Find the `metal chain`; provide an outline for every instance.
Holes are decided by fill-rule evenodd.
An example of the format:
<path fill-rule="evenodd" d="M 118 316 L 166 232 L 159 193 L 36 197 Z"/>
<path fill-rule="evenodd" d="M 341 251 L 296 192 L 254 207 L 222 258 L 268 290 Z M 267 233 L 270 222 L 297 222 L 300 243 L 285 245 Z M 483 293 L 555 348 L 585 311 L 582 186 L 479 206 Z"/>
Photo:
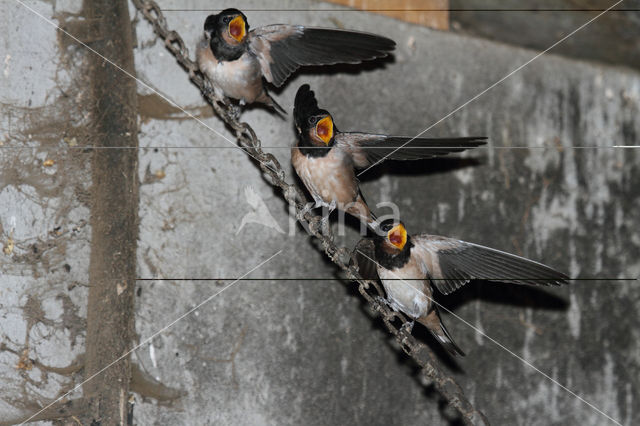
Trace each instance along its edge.
<path fill-rule="evenodd" d="M 286 175 L 275 155 L 262 151 L 261 142 L 249 124 L 238 120 L 227 100 L 216 96 L 206 80 L 199 72 L 197 64 L 189 58 L 189 52 L 183 40 L 176 31 L 169 30 L 165 19 L 159 6 L 152 0 L 132 0 L 135 6 L 152 25 L 155 31 L 164 41 L 166 47 L 187 71 L 192 82 L 199 88 L 203 95 L 210 103 L 219 117 L 232 128 L 240 147 L 248 152 L 257 162 L 259 167 L 268 177 L 272 185 L 280 188 L 286 201 L 295 208 L 297 219 L 309 234 L 320 240 L 322 248 L 329 258 L 344 271 L 348 279 L 358 282 L 358 290 L 374 310 L 380 314 L 386 327 L 406 354 L 410 356 L 422 369 L 423 378 L 427 381 L 427 386 L 432 385 L 459 411 L 466 425 L 489 425 L 487 418 L 469 402 L 459 385 L 440 368 L 432 351 L 425 345 L 417 340 L 405 329 L 396 325 L 406 323 L 407 319 L 403 314 L 391 310 L 382 300 L 384 294 L 377 281 L 365 280 L 359 276 L 355 252 L 345 247 L 336 247 L 331 229 L 322 229 L 322 217 L 303 210 L 307 202 L 307 198 L 297 185 L 286 182 Z"/>

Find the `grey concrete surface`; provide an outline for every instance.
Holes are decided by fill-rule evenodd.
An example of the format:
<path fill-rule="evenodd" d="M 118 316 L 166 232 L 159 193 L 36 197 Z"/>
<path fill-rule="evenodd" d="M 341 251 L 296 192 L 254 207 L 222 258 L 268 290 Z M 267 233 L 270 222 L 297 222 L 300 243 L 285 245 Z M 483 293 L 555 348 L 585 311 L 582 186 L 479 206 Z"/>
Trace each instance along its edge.
<path fill-rule="evenodd" d="M 447 235 L 521 254 L 591 281 L 577 281 L 567 288 L 540 290 L 482 282 L 438 300 L 466 322 L 445 313 L 444 322 L 468 356 L 453 362 L 442 359 L 473 401 L 495 425 L 611 425 L 606 418 L 513 356 L 518 355 L 622 424 L 638 424 L 639 347 L 637 282 L 611 280 L 640 275 L 639 189 L 640 159 L 636 150 L 610 148 L 616 144 L 637 144 L 640 79 L 636 73 L 545 55 L 431 130 L 429 135 L 488 135 L 490 146 L 462 156 L 465 161 L 441 160 L 409 165 L 386 164 L 363 175 L 363 190 L 369 202 L 395 201 L 410 231 Z M 437 396 L 423 390 L 412 365 L 392 344 L 348 283 L 336 281 L 243 281 L 224 287 L 278 251 L 283 253 L 248 275 L 253 278 L 336 277 L 335 270 L 299 228 L 290 236 L 286 205 L 264 181 L 255 165 L 230 143 L 140 86 L 141 170 L 139 268 L 140 277 L 221 279 L 217 281 L 156 280 L 139 282 L 136 327 L 142 341 L 223 288 L 221 294 L 138 350 L 133 357 L 153 378 L 187 393 L 180 401 L 165 403 L 136 396 L 135 424 L 449 424 L 438 410 Z M 2 279 L 0 336 L 17 352 L 25 348 L 29 317 L 23 308 L 33 293 L 41 299 L 46 318 L 30 329 L 31 356 L 57 366 L 67 365 L 82 349 L 82 339 L 64 325 L 70 311 L 82 322 L 86 293 L 81 285 L 69 290 L 70 282 L 87 283 L 88 227 L 50 241 L 49 228 L 75 229 L 89 217 L 80 189 L 89 191 L 86 157 L 59 147 L 66 143 L 61 131 L 41 135 L 11 118 L 15 108 L 48 108 L 54 114 L 69 114 L 76 132 L 82 132 L 82 103 L 66 90 L 82 87 L 74 72 L 84 54 L 80 49 L 74 63 L 61 62 L 70 48 L 36 17 L 15 4 L 3 18 L 8 26 L 37 28 L 39 38 L 21 31 L 2 44 L 1 56 L 10 66 L 2 87 L 4 145 L 33 144 L 33 152 L 1 149 L 0 214 L 3 244 L 14 229 L 15 249 L 11 255 L 0 254 Z M 341 130 L 364 130 L 412 135 L 425 129 L 535 55 L 529 51 L 452 34 L 433 31 L 366 13 L 246 12 L 252 26 L 278 22 L 338 26 L 379 32 L 399 42 L 395 61 L 357 73 L 304 72 L 295 76 L 275 97 L 288 110 L 299 85 L 308 81 Z M 138 77 L 223 134 L 230 135 L 212 114 L 144 20 L 135 26 L 138 44 L 135 54 Z M 0 353 L 2 376 L 10 386 L 0 391 L 0 418 L 30 411 L 20 402 L 46 399 L 70 383 L 70 379 L 49 373 L 47 383 L 27 381 L 42 370 L 16 370 L 17 355 Z M 282 121 L 261 108 L 242 114 L 284 165 L 288 164 L 293 135 L 291 116 Z M 194 46 L 207 11 L 166 12 L 168 24 Z M 256 210 L 247 200 L 247 187 L 260 196 L 282 231 L 253 223 L 240 226 L 245 215 Z M 237 8 L 337 8 L 308 1 L 234 3 Z M 46 260 L 25 258 L 31 240 L 51 243 Z M 160 1 L 165 9 L 208 9 L 208 2 L 194 1 Z M 50 147 L 55 147 L 56 168 L 39 167 Z M 51 2 L 35 3 L 46 16 L 56 15 Z M 57 196 L 24 187 L 58 187 Z M 72 298 L 74 308 L 60 303 L 59 294 Z M 343 242 L 351 246 L 358 237 L 350 231 Z M 504 345 L 508 351 L 482 336 L 479 330 Z M 414 332 L 438 349 L 417 326 Z"/>
<path fill-rule="evenodd" d="M 607 0 L 529 0 L 525 2 L 517 0 L 450 0 L 450 17 L 452 31 L 542 51 L 594 18 L 597 25 L 588 24 L 589 31 L 580 31 L 555 48 L 555 53 L 572 57 L 640 69 L 640 47 L 637 42 L 637 36 L 640 31 L 640 0 L 627 0 L 620 2 L 610 11 L 598 17 L 604 11 L 619 2 Z"/>

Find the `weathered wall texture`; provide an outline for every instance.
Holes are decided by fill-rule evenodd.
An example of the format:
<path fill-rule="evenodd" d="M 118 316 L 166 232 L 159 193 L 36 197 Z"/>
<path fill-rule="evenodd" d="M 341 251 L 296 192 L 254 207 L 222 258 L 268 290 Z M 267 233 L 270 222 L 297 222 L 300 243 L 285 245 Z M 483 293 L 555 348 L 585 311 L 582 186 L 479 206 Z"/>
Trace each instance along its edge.
<path fill-rule="evenodd" d="M 74 362 L 83 351 L 87 295 L 89 250 L 91 231 L 88 225 L 91 178 L 89 153 L 71 148 L 86 143 L 89 105 L 87 96 L 88 82 L 83 79 L 84 55 L 71 46 L 70 40 L 60 37 L 53 27 L 15 2 L 4 2 L 0 23 L 6 34 L 0 43 L 1 72 L 0 77 L 0 248 L 0 324 L 0 423 L 19 418 L 22 414 L 31 413 L 69 386 L 71 376 L 78 372 Z M 30 2 L 30 6 L 59 25 L 72 20 L 80 8 L 67 2 Z"/>
<path fill-rule="evenodd" d="M 490 145 L 464 156 L 466 160 L 440 160 L 408 165 L 388 164 L 363 174 L 363 190 L 369 202 L 395 201 L 410 231 L 448 235 L 531 257 L 579 277 L 599 280 L 577 281 L 567 288 L 543 290 L 480 282 L 438 300 L 468 322 L 623 424 L 636 424 L 640 361 L 637 283 L 611 280 L 640 275 L 640 230 L 640 159 L 636 150 L 610 148 L 617 144 L 637 144 L 640 77 L 635 73 L 545 55 L 429 131 L 429 135 L 489 135 Z M 348 284 L 337 281 L 239 281 L 137 352 L 132 359 L 160 381 L 188 393 L 172 406 L 138 398 L 134 411 L 136 424 L 447 424 L 439 412 L 436 395 L 426 393 L 414 377 L 413 366 L 396 350 Z M 334 269 L 299 229 L 290 237 L 285 203 L 267 186 L 254 164 L 226 141 L 139 85 L 141 130 L 140 150 L 140 211 L 139 276 L 238 278 L 279 250 L 283 253 L 248 276 L 255 278 L 336 277 Z M 308 81 L 341 130 L 364 130 L 415 135 L 534 56 L 533 52 L 414 26 L 368 13 L 247 12 L 252 27 L 277 22 L 324 25 L 329 22 L 388 35 L 399 43 L 395 61 L 362 72 L 299 74 L 274 96 L 288 110 L 299 85 Z M 561 425 L 604 425 L 607 419 L 451 315 L 442 317 L 468 357 L 452 361 L 442 358 L 473 401 L 494 424 Z M 182 71 L 143 21 L 136 26 L 138 46 L 135 59 L 138 76 L 214 129 L 228 135 L 218 119 L 212 117 Z M 143 340 L 233 281 L 140 281 L 136 329 Z M 37 287 L 48 304 L 58 303 L 47 279 L 20 265 L 17 257 L 2 255 L 3 287 L 0 296 L 3 340 L 13 332 L 14 348 L 22 348 L 27 320 L 20 309 Z M 294 137 L 290 114 L 284 121 L 261 109 L 251 109 L 242 115 L 284 164 Z M 26 171 L 33 160 L 2 149 L 0 220 L 7 237 L 11 214 L 6 200 L 20 196 L 18 180 L 7 180 L 5 171 L 20 161 Z M 167 12 L 168 23 L 193 46 L 199 37 L 207 11 Z M 243 217 L 254 210 L 247 200 L 247 187 L 260 196 L 283 232 L 253 223 L 240 227 Z M 16 229 L 15 240 L 44 234 L 40 226 L 57 212 L 34 212 Z M 69 350 L 42 325 L 41 341 L 48 346 L 48 363 L 68 364 Z M 23 61 L 12 78 L 27 85 L 26 71 L 34 60 L 21 57 L 19 47 L 25 40 L 12 40 L 6 52 Z M 86 283 L 87 253 L 74 257 L 67 251 L 59 262 L 72 264 L 76 279 Z M 237 3 L 238 8 L 304 8 L 312 2 L 266 2 Z M 15 83 L 2 87 L 2 102 L 26 106 L 25 92 L 12 92 Z M 206 9 L 204 1 L 162 1 L 163 8 Z M 55 99 L 53 84 L 33 89 L 41 106 Z M 4 353 L 0 360 L 17 387 L 16 357 Z M 12 24 L 36 19 L 17 6 L 9 11 Z M 55 68 L 32 71 L 45 80 L 55 78 Z M 2 414 L 14 408 L 10 396 L 2 392 Z M 41 38 L 55 48 L 55 34 L 46 29 Z M 48 175 L 41 173 L 31 185 L 37 188 Z M 344 244 L 353 244 L 357 237 L 350 232 Z M 55 322 L 61 308 L 45 316 Z M 76 236 L 79 253 L 87 242 Z M 36 194 L 34 204 L 41 205 L 45 196 Z M 429 340 L 416 326 L 415 333 Z"/>

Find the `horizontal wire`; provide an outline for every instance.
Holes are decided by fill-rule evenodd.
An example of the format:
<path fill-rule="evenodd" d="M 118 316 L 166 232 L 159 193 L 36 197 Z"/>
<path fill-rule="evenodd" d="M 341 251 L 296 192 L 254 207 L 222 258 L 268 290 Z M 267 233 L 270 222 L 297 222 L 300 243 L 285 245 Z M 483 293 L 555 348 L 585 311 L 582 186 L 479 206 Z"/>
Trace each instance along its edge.
<path fill-rule="evenodd" d="M 138 149 L 142 150 L 155 149 L 251 149 L 240 146 L 149 146 L 145 147 L 123 146 L 107 147 L 103 146 L 10 146 L 0 146 L 0 149 L 12 149 L 17 150 L 57 148 L 70 149 Z M 640 145 L 624 145 L 602 146 L 525 146 L 489 146 L 488 145 L 473 147 L 447 146 L 417 147 L 410 146 L 397 148 L 400 150 L 413 149 L 471 149 L 475 150 L 482 149 L 555 149 L 559 150 L 572 149 L 611 149 L 634 148 L 640 148 Z M 292 149 L 297 148 L 296 146 L 262 146 L 263 149 Z M 390 150 L 388 147 L 373 146 L 364 148 L 365 150 L 376 149 L 383 149 Z M 304 147 L 304 149 L 327 149 L 327 147 Z"/>
<path fill-rule="evenodd" d="M 503 9 L 491 8 L 479 9 L 475 8 L 471 9 L 458 8 L 442 9 L 426 8 L 386 9 L 355 9 L 351 8 L 339 9 L 318 9 L 300 8 L 296 9 L 292 8 L 288 9 L 274 8 L 268 9 L 242 8 L 242 12 L 602 12 L 608 9 L 571 8 L 573 9 L 551 8 L 543 8 Z M 188 9 L 169 8 L 161 10 L 164 12 L 207 12 L 220 11 L 223 9 Z M 618 9 L 612 9 L 608 12 L 625 12 L 640 11 L 640 9 L 628 8 L 620 8 Z"/>
<path fill-rule="evenodd" d="M 339 281 L 350 280 L 347 278 L 337 278 L 333 277 L 329 278 L 319 277 L 303 277 L 299 278 L 291 277 L 286 277 L 282 278 L 243 278 L 240 280 L 253 281 Z M 239 278 L 227 278 L 223 277 L 219 278 L 164 278 L 142 277 L 135 280 L 138 281 L 222 281 L 235 280 Z M 638 281 L 638 278 L 576 278 L 574 279 L 565 279 L 565 281 Z M 548 281 L 548 279 L 542 278 L 521 278 L 508 277 L 506 278 L 493 278 L 473 279 L 479 281 L 483 280 L 488 281 L 519 280 L 538 281 Z M 385 279 L 385 281 L 423 281 L 426 279 L 424 278 L 399 279 Z M 430 281 L 449 280 L 451 278 L 429 278 Z"/>

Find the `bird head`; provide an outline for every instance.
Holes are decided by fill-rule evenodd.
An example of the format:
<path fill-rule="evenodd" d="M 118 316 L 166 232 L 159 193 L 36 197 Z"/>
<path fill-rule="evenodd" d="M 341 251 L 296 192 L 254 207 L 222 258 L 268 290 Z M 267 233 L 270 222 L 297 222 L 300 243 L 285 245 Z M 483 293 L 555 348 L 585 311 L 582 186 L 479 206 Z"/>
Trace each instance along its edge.
<path fill-rule="evenodd" d="M 314 146 L 329 147 L 333 145 L 336 130 L 333 121 L 332 117 L 328 111 L 319 108 L 313 92 L 308 84 L 300 86 L 296 95 L 294 109 L 294 119 L 297 131 L 302 141 L 309 143 Z"/>
<path fill-rule="evenodd" d="M 231 8 L 223 10 L 220 14 L 214 15 L 207 16 L 204 26 L 205 36 L 209 39 L 221 39 L 229 45 L 235 46 L 244 42 L 249 30 L 249 25 L 245 16 L 240 10 Z"/>
<path fill-rule="evenodd" d="M 375 242 L 377 246 L 380 246 L 388 252 L 392 252 L 403 251 L 407 247 L 408 235 L 403 223 L 400 220 L 388 219 L 380 223 L 376 234 Z"/>

